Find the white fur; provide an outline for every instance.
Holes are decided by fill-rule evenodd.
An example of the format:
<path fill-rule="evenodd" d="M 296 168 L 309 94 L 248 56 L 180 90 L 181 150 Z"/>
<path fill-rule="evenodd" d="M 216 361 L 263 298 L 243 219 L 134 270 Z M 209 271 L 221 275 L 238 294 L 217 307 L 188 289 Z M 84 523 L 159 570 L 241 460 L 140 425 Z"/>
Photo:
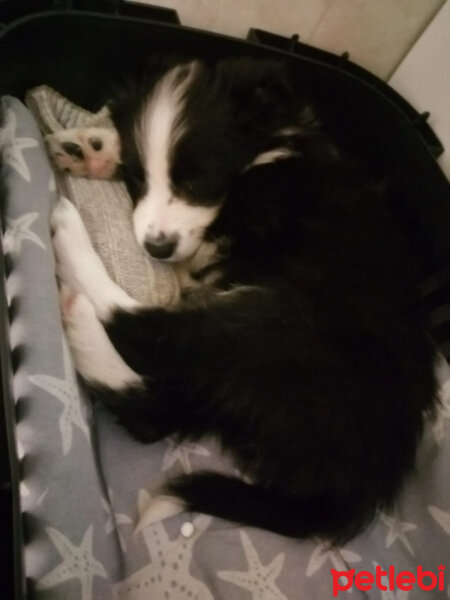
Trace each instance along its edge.
<path fill-rule="evenodd" d="M 284 147 L 280 147 L 269 151 L 264 152 L 258 155 L 247 168 L 248 169 L 255 166 L 266 164 L 294 156 L 299 154 L 289 149 Z"/>
<path fill-rule="evenodd" d="M 160 232 L 169 237 L 175 234 L 179 238 L 175 253 L 167 260 L 171 262 L 177 262 L 190 257 L 196 252 L 202 242 L 204 231 L 217 215 L 218 207 L 211 207 L 193 206 L 180 199 L 174 198 L 167 202 L 161 200 L 164 196 L 153 190 L 139 203 L 134 212 L 133 218 L 135 231 L 139 243 L 143 245 L 147 234 L 156 237 Z"/>
<path fill-rule="evenodd" d="M 169 260 L 174 261 L 182 260 L 192 255 L 200 245 L 205 228 L 210 224 L 217 214 L 218 207 L 192 206 L 173 193 L 170 178 L 170 154 L 173 147 L 183 133 L 184 125 L 182 118 L 186 91 L 195 74 L 197 64 L 193 62 L 188 65 L 177 66 L 164 75 L 149 98 L 148 104 L 143 112 L 141 121 L 135 132 L 136 140 L 142 156 L 148 182 L 148 192 L 140 201 L 135 209 L 133 218 L 135 232 L 139 243 L 143 245 L 147 237 L 155 239 L 162 234 L 169 238 L 176 235 L 179 239 L 176 250 Z"/>
<path fill-rule="evenodd" d="M 97 316 L 103 321 L 107 321 L 115 309 L 120 308 L 132 310 L 140 307 L 139 303 L 122 290 L 110 277 L 92 245 L 85 227 L 75 206 L 67 198 L 61 198 L 52 213 L 51 222 L 53 232 L 53 244 L 55 253 L 57 274 L 62 282 L 72 289 L 87 296 L 94 306 Z"/>
<path fill-rule="evenodd" d="M 141 512 L 138 524 L 133 534 L 136 535 L 145 528 L 150 525 L 159 522 L 164 519 L 178 514 L 184 512 L 185 508 L 184 502 L 178 498 L 172 496 L 160 495 L 150 499 L 147 505 L 141 507 Z"/>
<path fill-rule="evenodd" d="M 302 131 L 303 130 L 299 127 L 293 126 L 289 126 L 277 131 L 278 135 L 289 137 L 290 136 L 299 135 Z"/>
<path fill-rule="evenodd" d="M 140 386 L 143 382 L 141 377 L 126 364 L 110 341 L 103 326 L 96 315 L 94 307 L 83 294 L 75 294 L 63 285 L 61 292 L 61 304 L 66 333 L 77 370 L 87 381 L 104 385 L 115 390 L 125 389 L 130 386 Z"/>

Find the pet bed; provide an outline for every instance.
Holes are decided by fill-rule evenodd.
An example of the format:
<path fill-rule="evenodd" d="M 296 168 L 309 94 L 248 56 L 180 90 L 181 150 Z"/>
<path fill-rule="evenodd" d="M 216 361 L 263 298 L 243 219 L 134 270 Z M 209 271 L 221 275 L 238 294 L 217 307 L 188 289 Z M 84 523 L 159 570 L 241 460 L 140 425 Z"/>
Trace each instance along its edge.
<path fill-rule="evenodd" d="M 78 385 L 61 326 L 48 219 L 57 194 L 55 181 L 37 124 L 19 99 L 4 95 L 2 102 L 3 121 L 1 130 L 2 178 L 8 188 L 2 208 L 4 253 L 8 268 L 6 291 L 10 317 L 10 353 L 14 367 L 12 394 L 16 409 L 16 452 L 20 461 L 20 499 L 24 537 L 22 549 L 29 599 L 101 600 L 227 599 L 324 599 L 334 597 L 331 569 L 375 572 L 377 566 L 416 573 L 418 566 L 437 574 L 437 565 L 447 564 L 450 535 L 450 374 L 444 359 L 441 366 L 442 402 L 437 421 L 428 424 L 419 452 L 417 469 L 390 513 L 380 513 L 372 527 L 343 548 L 330 548 L 319 540 L 297 541 L 256 529 L 244 528 L 204 515 L 181 513 L 135 531 L 139 513 L 167 476 L 202 468 L 232 469 L 211 441 L 177 446 L 170 438 L 147 447 L 131 439 L 100 406 L 91 406 Z M 420 249 L 430 306 L 446 286 L 440 285 L 448 258 L 443 231 L 450 232 L 450 224 L 435 210 L 412 225 L 414 246 L 425 221 L 427 226 L 439 220 Z M 81 85 L 76 92 L 67 78 L 49 74 L 49 68 L 41 65 L 41 73 L 5 86 L 20 97 L 30 86 L 46 81 L 83 105 L 86 95 Z M 350 597 L 414 600 L 424 595 L 416 585 L 412 591 L 379 590 L 375 585 L 363 592 L 354 586 Z M 439 186 L 428 176 L 431 206 L 445 206 L 449 193 L 436 173 Z M 211 36 L 208 43 L 220 54 L 248 51 L 242 46 Z M 198 37 L 197 54 L 205 50 L 205 39 L 191 31 L 190 53 Z M 444 590 L 429 591 L 431 597 L 450 597 L 448 574 Z M 126 32 L 126 22 L 111 20 L 110 27 Z M 144 30 L 160 37 L 161 29 L 146 23 Z M 44 24 L 38 20 L 32 26 L 31 47 L 38 29 Z M 138 22 L 128 22 L 129 32 L 139 30 Z M 66 36 L 73 25 L 62 19 Z M 440 327 L 444 321 L 435 310 L 434 319 Z M 170 43 L 153 42 L 165 51 Z M 83 22 L 88 32 L 93 16 Z M 59 26 L 52 30 L 57 38 L 62 34 Z M 380 585 L 390 588 L 386 575 Z M 426 161 L 422 173 L 433 168 Z M 175 33 L 169 29 L 164 32 L 169 39 Z M 435 265 L 430 278 L 429 264 Z M 77 14 L 78 26 L 84 20 Z M 412 206 L 416 216 L 420 208 Z"/>

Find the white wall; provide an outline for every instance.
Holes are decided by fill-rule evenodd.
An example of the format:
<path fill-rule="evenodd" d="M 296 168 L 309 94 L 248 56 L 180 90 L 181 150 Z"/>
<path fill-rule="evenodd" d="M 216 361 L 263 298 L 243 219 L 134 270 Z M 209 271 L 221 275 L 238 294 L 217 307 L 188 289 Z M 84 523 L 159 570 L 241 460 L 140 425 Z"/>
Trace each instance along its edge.
<path fill-rule="evenodd" d="M 446 0 L 139 0 L 140 2 L 168 7 L 176 9 L 184 25 L 244 38 L 251 26 L 289 37 L 297 32 L 302 41 L 313 46 L 339 54 L 348 51 L 352 60 L 384 79 L 388 78 L 420 34 Z"/>
<path fill-rule="evenodd" d="M 430 111 L 429 123 L 437 134 L 446 149 L 444 154 L 438 161 L 449 179 L 450 177 L 450 2 L 447 0 L 440 10 L 393 74 L 389 81 L 390 85 L 406 98 L 419 112 Z"/>

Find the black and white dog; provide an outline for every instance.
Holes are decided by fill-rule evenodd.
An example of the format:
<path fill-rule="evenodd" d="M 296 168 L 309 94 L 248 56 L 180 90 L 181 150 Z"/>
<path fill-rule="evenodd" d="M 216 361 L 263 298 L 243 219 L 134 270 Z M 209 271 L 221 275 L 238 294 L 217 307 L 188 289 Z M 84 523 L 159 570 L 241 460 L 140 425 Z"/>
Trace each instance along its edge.
<path fill-rule="evenodd" d="M 64 131 L 49 139 L 49 147 L 58 166 L 78 175 L 109 178 L 121 174 L 135 203 L 134 223 L 137 239 L 152 257 L 176 264 L 185 293 L 177 306 L 164 309 L 141 306 L 111 281 L 92 247 L 78 213 L 68 201 L 61 200 L 53 215 L 54 242 L 59 274 L 66 290 L 62 303 L 67 332 L 78 369 L 96 398 L 100 398 L 137 437 L 150 442 L 169 434 L 191 439 L 213 434 L 232 457 L 242 477 L 202 472 L 171 479 L 162 493 L 179 506 L 295 537 L 321 536 L 337 542 L 349 539 L 371 520 L 378 508 L 389 506 L 412 468 L 426 413 L 432 413 L 437 392 L 434 374 L 435 351 L 427 332 L 404 251 L 379 197 L 325 136 L 309 108 L 299 101 L 281 64 L 236 59 L 210 67 L 197 61 L 162 65 L 112 102 L 109 109 L 118 132 L 97 128 Z"/>

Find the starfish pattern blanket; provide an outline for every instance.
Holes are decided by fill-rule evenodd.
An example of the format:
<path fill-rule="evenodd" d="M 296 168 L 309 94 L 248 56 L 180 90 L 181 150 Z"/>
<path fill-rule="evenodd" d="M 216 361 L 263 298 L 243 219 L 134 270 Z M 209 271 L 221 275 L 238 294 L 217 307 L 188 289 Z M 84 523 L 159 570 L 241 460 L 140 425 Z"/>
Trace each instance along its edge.
<path fill-rule="evenodd" d="M 428 424 L 419 453 L 417 470 L 390 514 L 381 513 L 368 530 L 343 548 L 331 548 L 319 540 L 295 541 L 260 530 L 242 527 L 201 514 L 181 513 L 135 531 L 140 513 L 159 486 L 169 475 L 203 468 L 232 469 L 210 441 L 178 445 L 170 438 L 147 447 L 130 438 L 101 407 L 91 405 L 78 384 L 60 321 L 48 216 L 57 195 L 55 182 L 37 125 L 25 107 L 15 98 L 5 97 L 1 100 L 4 118 L 0 134 L 0 147 L 3 163 L 2 175 L 8 188 L 4 210 L 3 250 L 13 266 L 7 282 L 8 301 L 16 306 L 11 324 L 11 349 L 19 358 L 13 379 L 17 413 L 17 451 L 22 468 L 21 498 L 27 542 L 23 550 L 31 600 L 286 600 L 342 598 L 388 600 L 409 600 L 450 598 L 450 572 L 446 573 L 429 592 L 414 584 L 407 590 L 391 583 L 389 569 L 416 573 L 419 566 L 437 575 L 440 564 L 450 568 L 450 378 L 447 364 L 441 363 L 442 405 L 437 420 Z M 332 575 L 332 571 L 376 574 L 377 568 L 381 575 L 375 585 L 348 586 L 348 575 Z"/>

